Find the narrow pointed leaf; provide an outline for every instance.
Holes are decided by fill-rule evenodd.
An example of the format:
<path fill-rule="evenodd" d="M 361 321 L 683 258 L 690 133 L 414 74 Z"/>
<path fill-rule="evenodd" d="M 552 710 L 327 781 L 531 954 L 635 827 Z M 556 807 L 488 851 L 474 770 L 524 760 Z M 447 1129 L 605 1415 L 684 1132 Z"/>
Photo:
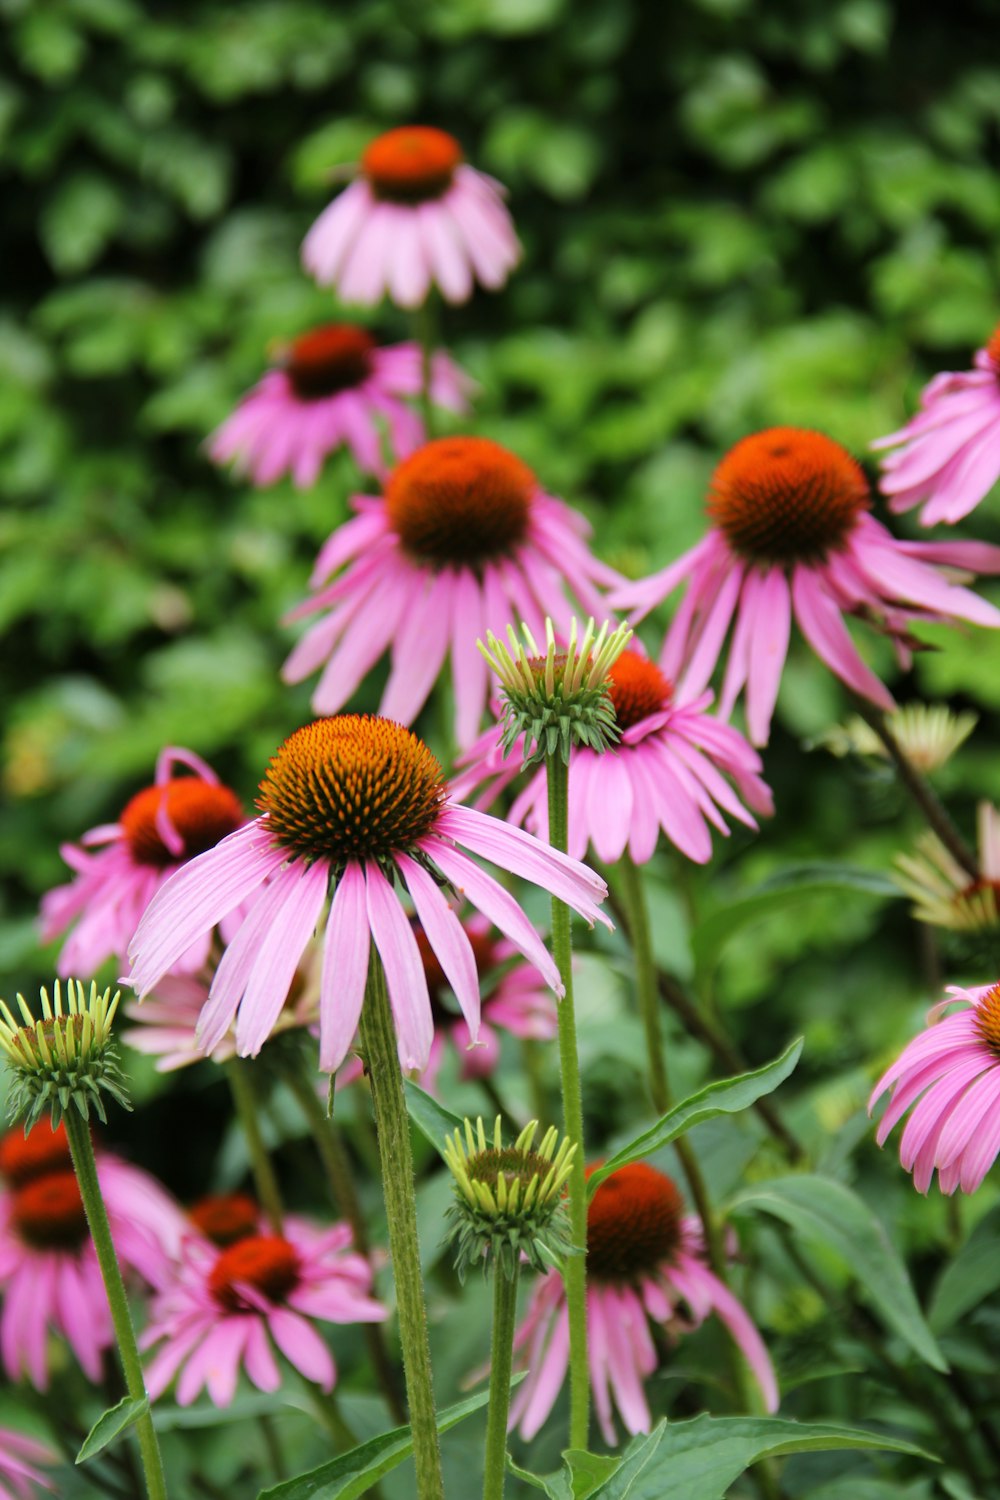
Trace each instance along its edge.
<path fill-rule="evenodd" d="M 997 1253 L 997 1237 L 1000 1230 L 1000 1205 L 989 1211 L 979 1223 L 956 1256 L 946 1264 L 935 1288 L 928 1314 L 929 1323 L 937 1334 L 951 1327 L 970 1310 L 1000 1286 L 1000 1257 Z"/>
<path fill-rule="evenodd" d="M 457 1129 L 464 1129 L 464 1120 L 445 1108 L 435 1099 L 410 1079 L 404 1078 L 404 1089 L 408 1113 L 421 1132 L 439 1153 L 443 1152 L 446 1137 Z"/>
<path fill-rule="evenodd" d="M 104 1450 L 126 1431 L 135 1421 L 149 1411 L 150 1405 L 148 1394 L 140 1398 L 124 1397 L 119 1403 L 103 1412 L 94 1424 L 84 1440 L 75 1459 L 75 1464 L 82 1464 Z"/>

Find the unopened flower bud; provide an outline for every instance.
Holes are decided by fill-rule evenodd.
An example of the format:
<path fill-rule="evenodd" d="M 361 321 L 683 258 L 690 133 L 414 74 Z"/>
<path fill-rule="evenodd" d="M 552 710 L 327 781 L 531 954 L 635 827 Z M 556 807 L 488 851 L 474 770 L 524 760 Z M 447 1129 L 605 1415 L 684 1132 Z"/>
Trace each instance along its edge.
<path fill-rule="evenodd" d="M 8 1114 L 12 1120 L 25 1114 L 27 1129 L 48 1111 L 55 1128 L 72 1105 L 87 1120 L 92 1106 L 101 1121 L 107 1120 L 102 1095 L 105 1091 L 127 1110 L 131 1108 L 111 1029 L 120 993 L 100 992 L 92 981 L 88 996 L 80 980 L 67 980 L 65 1006 L 60 981 L 55 981 L 52 1000 L 44 986 L 40 992 L 42 1016 L 36 1019 L 21 994 L 16 999 L 24 1024 L 19 1025 L 10 1008 L 0 1000 L 0 1051 L 15 1076 L 8 1097 Z"/>

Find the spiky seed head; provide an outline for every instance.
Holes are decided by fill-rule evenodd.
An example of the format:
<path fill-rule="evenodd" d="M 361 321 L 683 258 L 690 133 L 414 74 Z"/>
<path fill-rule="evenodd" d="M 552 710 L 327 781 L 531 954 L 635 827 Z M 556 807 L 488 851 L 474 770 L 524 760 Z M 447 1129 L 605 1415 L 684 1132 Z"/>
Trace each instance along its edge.
<path fill-rule="evenodd" d="M 111 1031 L 120 996 L 107 989 L 100 993 L 93 981 L 88 994 L 80 980 L 67 980 L 64 993 L 59 979 L 54 982 L 52 998 L 44 986 L 40 992 L 41 1017 L 35 1017 L 21 993 L 16 996 L 22 1019 L 20 1024 L 9 1007 L 0 999 L 0 1053 L 15 1076 L 8 1097 L 8 1113 L 11 1120 L 24 1116 L 27 1130 L 47 1111 L 55 1128 L 72 1105 L 84 1119 L 88 1119 L 91 1107 L 103 1122 L 106 1118 L 102 1093 L 107 1093 L 126 1109 L 131 1109 L 126 1082 L 119 1065 L 117 1047 Z"/>

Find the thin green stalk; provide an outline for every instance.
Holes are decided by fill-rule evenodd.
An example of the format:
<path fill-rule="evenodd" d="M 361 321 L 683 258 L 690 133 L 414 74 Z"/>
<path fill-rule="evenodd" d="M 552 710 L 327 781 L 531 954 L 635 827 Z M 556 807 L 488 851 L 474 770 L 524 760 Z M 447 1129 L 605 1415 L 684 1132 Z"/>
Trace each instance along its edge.
<path fill-rule="evenodd" d="M 552 940 L 553 954 L 565 992 L 558 1006 L 559 1045 L 564 1131 L 576 1148 L 569 1188 L 569 1204 L 572 1241 L 581 1249 L 586 1249 L 587 1211 L 582 1098 L 579 1070 L 572 970 L 571 913 L 566 903 L 552 897 Z M 587 1450 L 589 1431 L 589 1371 L 587 1350 L 586 1255 L 571 1255 L 564 1270 L 569 1322 L 570 1420 L 570 1448 Z M 549 838 L 552 847 L 566 853 L 568 841 L 568 768 L 558 753 L 546 756 Z"/>
<path fill-rule="evenodd" d="M 226 1062 L 225 1066 L 237 1114 L 247 1147 L 257 1195 L 274 1233 L 282 1235 L 284 1215 L 281 1195 L 271 1159 L 260 1129 L 257 1103 L 247 1064 L 235 1057 Z"/>
<path fill-rule="evenodd" d="M 280 1482 L 286 1477 L 286 1473 L 283 1454 L 275 1423 L 269 1413 L 263 1413 L 260 1418 L 262 1434 L 270 1465 L 275 1478 Z"/>
<path fill-rule="evenodd" d="M 351 1227 L 353 1243 L 358 1252 L 367 1257 L 371 1249 L 366 1222 L 355 1187 L 348 1154 L 338 1124 L 328 1117 L 315 1088 L 315 1077 L 302 1053 L 302 1066 L 296 1061 L 289 1061 L 284 1076 L 308 1124 L 326 1173 L 330 1194 L 335 1207 L 344 1215 Z M 382 1325 L 377 1323 L 363 1324 L 366 1343 L 376 1377 L 394 1422 L 402 1426 L 406 1421 L 406 1415 L 397 1389 L 395 1376 L 385 1343 Z"/>
<path fill-rule="evenodd" d="M 434 438 L 434 411 L 432 395 L 433 375 L 433 358 L 437 342 L 437 313 L 434 289 L 430 288 L 424 302 L 416 311 L 414 317 L 416 340 L 421 348 L 421 379 L 420 400 L 426 440 Z"/>
<path fill-rule="evenodd" d="M 128 1303 L 100 1187 L 88 1123 L 73 1109 L 64 1116 L 74 1168 L 107 1295 L 128 1396 L 134 1400 L 143 1400 L 147 1394 Z M 167 1493 L 165 1477 L 151 1414 L 148 1410 L 135 1422 L 148 1500 L 166 1500 Z"/>
<path fill-rule="evenodd" d="M 398 1318 L 413 1441 L 417 1500 L 443 1500 L 444 1490 L 434 1400 L 416 1216 L 414 1178 L 409 1127 L 394 1027 L 381 960 L 372 950 L 360 1025 L 361 1043 L 372 1092 L 397 1301 Z"/>
<path fill-rule="evenodd" d="M 491 1367 L 485 1457 L 483 1500 L 503 1500 L 506 1472 L 506 1447 L 517 1301 L 518 1263 L 515 1258 L 511 1277 L 506 1276 L 498 1265 L 494 1266 L 493 1323 L 491 1341 Z"/>
<path fill-rule="evenodd" d="M 670 1108 L 670 1089 L 665 1065 L 656 968 L 653 956 L 647 909 L 641 873 L 626 851 L 616 867 L 629 919 L 629 932 L 636 969 L 636 981 L 639 1006 L 645 1037 L 650 1095 L 656 1115 L 662 1116 Z"/>

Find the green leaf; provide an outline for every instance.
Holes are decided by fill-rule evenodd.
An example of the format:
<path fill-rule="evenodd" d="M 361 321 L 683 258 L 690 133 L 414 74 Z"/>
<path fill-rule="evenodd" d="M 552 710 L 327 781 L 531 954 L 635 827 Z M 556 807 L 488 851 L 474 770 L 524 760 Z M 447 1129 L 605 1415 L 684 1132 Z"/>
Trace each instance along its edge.
<path fill-rule="evenodd" d="M 551 1500 L 590 1500 L 599 1486 L 618 1469 L 622 1461 L 619 1455 L 596 1455 L 583 1450 L 570 1449 L 563 1452 L 564 1469 L 548 1476 L 536 1475 L 519 1467 L 507 1456 L 508 1471 L 525 1483 L 541 1491 Z"/>
<path fill-rule="evenodd" d="M 818 863 L 787 868 L 761 885 L 750 895 L 712 913 L 696 927 L 691 940 L 696 972 L 704 977 L 715 967 L 729 938 L 746 925 L 777 910 L 786 910 L 791 903 L 813 896 L 849 893 L 867 895 L 876 899 L 899 899 L 899 890 L 891 880 L 877 872 L 852 867 Z"/>
<path fill-rule="evenodd" d="M 150 1410 L 150 1402 L 147 1394 L 140 1398 L 124 1397 L 119 1403 L 103 1412 L 84 1439 L 75 1460 L 76 1465 L 83 1463 L 97 1455 L 110 1445 L 139 1418 Z"/>
<path fill-rule="evenodd" d="M 949 1367 L 921 1311 L 905 1267 L 880 1221 L 857 1194 L 840 1182 L 805 1173 L 755 1185 L 738 1194 L 729 1207 L 734 1211 L 751 1208 L 776 1216 L 807 1238 L 816 1239 L 846 1260 L 874 1314 L 903 1338 L 925 1362 L 941 1372 Z"/>
<path fill-rule="evenodd" d="M 408 1078 L 403 1079 L 407 1108 L 411 1118 L 435 1149 L 442 1155 L 446 1137 L 456 1129 L 464 1130 L 464 1120 L 445 1108 L 429 1094 Z"/>
<path fill-rule="evenodd" d="M 413 1444 L 410 1428 L 406 1426 L 391 1430 L 310 1471 L 260 1493 L 257 1500 L 308 1500 L 322 1493 L 323 1500 L 355 1500 L 412 1454 Z M 438 1432 L 446 1432 L 489 1402 L 488 1389 L 437 1414 Z M 526 1377 L 521 1373 L 512 1380 L 512 1387 Z"/>
<path fill-rule="evenodd" d="M 1000 1228 L 1000 1204 L 985 1215 L 954 1259 L 947 1263 L 936 1284 L 928 1315 L 929 1324 L 937 1334 L 951 1327 L 967 1312 L 1000 1286 L 1000 1258 L 997 1254 L 997 1235 Z"/>
<path fill-rule="evenodd" d="M 794 1071 L 804 1043 L 801 1038 L 794 1042 L 775 1060 L 759 1069 L 733 1078 L 712 1083 L 674 1107 L 650 1128 L 638 1135 L 591 1173 L 588 1183 L 588 1197 L 592 1197 L 600 1183 L 613 1172 L 630 1163 L 644 1158 L 669 1144 L 694 1126 L 723 1114 L 732 1114 L 746 1109 L 778 1087 Z"/>
<path fill-rule="evenodd" d="M 803 1424 L 775 1418 L 716 1418 L 701 1416 L 691 1421 L 671 1424 L 662 1421 L 649 1436 L 632 1441 L 618 1470 L 590 1496 L 590 1500 L 722 1500 L 732 1483 L 751 1465 L 767 1457 L 846 1449 L 896 1452 L 926 1458 L 930 1456 L 910 1444 L 874 1433 L 822 1424 Z"/>

